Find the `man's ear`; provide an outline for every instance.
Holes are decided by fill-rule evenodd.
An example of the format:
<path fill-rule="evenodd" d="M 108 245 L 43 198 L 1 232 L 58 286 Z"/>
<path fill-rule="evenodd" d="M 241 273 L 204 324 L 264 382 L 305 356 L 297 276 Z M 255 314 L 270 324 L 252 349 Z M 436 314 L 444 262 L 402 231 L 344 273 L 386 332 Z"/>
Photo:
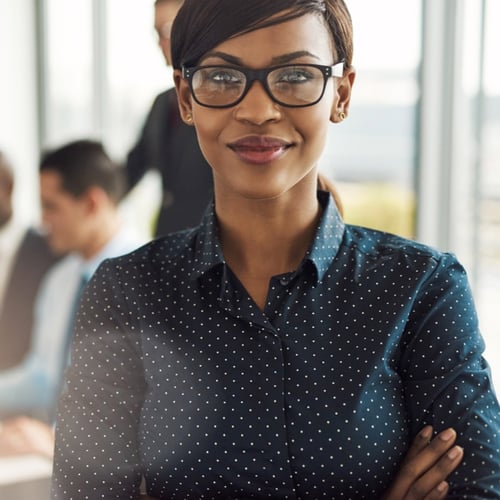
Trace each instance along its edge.
<path fill-rule="evenodd" d="M 186 124 L 191 125 L 193 124 L 192 106 L 192 101 L 191 92 L 188 84 L 186 80 L 182 78 L 181 70 L 175 69 L 173 75 L 177 96 L 179 108 L 180 115 L 182 119 Z"/>
<path fill-rule="evenodd" d="M 337 96 L 332 107 L 330 118 L 331 122 L 337 123 L 343 121 L 348 115 L 353 84 L 354 84 L 356 74 L 355 69 L 352 67 L 346 70 L 342 78 L 338 79 L 336 90 Z"/>
<path fill-rule="evenodd" d="M 90 186 L 80 197 L 80 199 L 85 208 L 86 211 L 93 214 L 99 211 L 102 206 L 109 203 L 109 196 L 101 187 L 97 186 Z"/>

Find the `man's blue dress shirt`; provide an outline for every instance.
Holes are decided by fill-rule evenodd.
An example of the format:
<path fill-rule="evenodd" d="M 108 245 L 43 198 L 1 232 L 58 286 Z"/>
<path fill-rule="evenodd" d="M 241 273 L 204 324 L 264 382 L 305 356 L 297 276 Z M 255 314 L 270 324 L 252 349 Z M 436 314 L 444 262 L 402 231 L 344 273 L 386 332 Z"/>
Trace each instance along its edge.
<path fill-rule="evenodd" d="M 76 303 L 82 290 L 82 279 L 90 277 L 103 260 L 121 255 L 139 247 L 144 242 L 124 227 L 117 232 L 92 258 L 84 260 L 77 252 L 68 254 L 50 269 L 44 277 L 37 294 L 34 310 L 34 322 L 30 349 L 21 363 L 13 368 L 0 372 L 0 412 L 8 416 L 30 415 L 52 423 L 58 396 L 68 358 L 68 347 L 70 343 Z"/>
<path fill-rule="evenodd" d="M 55 498 L 138 498 L 139 481 L 144 475 L 150 496 L 173 499 L 227 498 L 234 499 L 378 498 L 387 488 L 412 440 L 425 424 L 432 424 L 437 432 L 453 426 L 466 453 L 462 464 L 450 477 L 450 498 L 500 498 L 500 409 L 492 388 L 489 369 L 481 355 L 484 348 L 465 272 L 454 256 L 396 236 L 343 224 L 329 195 L 318 193 L 324 211 L 314 242 L 297 270 L 271 279 L 265 311 L 259 310 L 223 259 L 213 207 L 209 209 L 200 227 L 159 239 L 124 257 L 107 261 L 93 278 L 82 299 L 66 392 L 60 401 L 53 489 Z"/>

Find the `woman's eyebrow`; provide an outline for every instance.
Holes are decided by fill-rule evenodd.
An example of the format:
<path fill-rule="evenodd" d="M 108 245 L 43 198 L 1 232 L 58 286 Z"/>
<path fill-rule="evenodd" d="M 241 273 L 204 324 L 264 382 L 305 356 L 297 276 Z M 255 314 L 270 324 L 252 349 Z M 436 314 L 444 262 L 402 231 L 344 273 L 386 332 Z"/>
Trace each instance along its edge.
<path fill-rule="evenodd" d="M 320 60 L 317 56 L 308 51 L 298 51 L 290 53 L 277 56 L 272 58 L 272 65 L 286 64 L 292 62 L 296 59 L 303 57 L 310 57 Z"/>
<path fill-rule="evenodd" d="M 242 65 L 242 62 L 240 58 L 231 55 L 223 52 L 217 51 L 213 51 L 206 53 L 203 58 L 203 60 L 205 60 L 209 58 L 218 58 L 222 59 L 228 63 L 240 66 Z"/>
<path fill-rule="evenodd" d="M 320 60 L 317 56 L 308 51 L 298 51 L 290 53 L 276 56 L 271 59 L 271 64 L 274 65 L 286 64 L 295 60 L 301 57 L 310 57 Z M 241 58 L 228 54 L 224 52 L 217 51 L 207 52 L 203 58 L 204 60 L 208 58 L 216 57 L 222 59 L 228 63 L 240 66 L 244 66 L 243 65 Z"/>

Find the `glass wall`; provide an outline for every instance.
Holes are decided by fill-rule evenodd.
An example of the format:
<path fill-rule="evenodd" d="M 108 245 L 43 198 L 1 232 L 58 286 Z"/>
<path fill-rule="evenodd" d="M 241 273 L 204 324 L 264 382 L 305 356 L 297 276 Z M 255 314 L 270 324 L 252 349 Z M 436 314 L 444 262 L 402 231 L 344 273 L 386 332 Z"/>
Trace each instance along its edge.
<path fill-rule="evenodd" d="M 482 71 L 479 75 L 479 82 L 475 101 L 477 118 L 477 156 L 476 160 L 478 165 L 476 226 L 477 234 L 476 255 L 477 269 L 476 286 L 478 297 L 478 304 L 484 335 L 487 339 L 488 357 L 493 362 L 497 388 L 500 389 L 500 340 L 498 325 L 498 308 L 500 304 L 500 71 L 498 63 L 498 55 L 500 51 L 500 33 L 498 29 L 498 21 L 500 17 L 500 3 L 496 0 L 486 0 L 484 4 L 484 27 L 482 48 L 484 47 Z M 482 39 L 480 30 L 477 38 Z"/>
<path fill-rule="evenodd" d="M 45 0 L 43 18 L 45 25 L 41 42 L 44 47 L 45 130 L 42 141 L 46 144 L 57 144 L 77 138 L 95 136 L 105 141 L 108 148 L 115 156 L 122 158 L 131 146 L 154 96 L 161 90 L 172 85 L 170 71 L 166 68 L 156 43 L 153 28 L 153 1 L 119 0 L 92 1 L 88 0 Z"/>
<path fill-rule="evenodd" d="M 42 147 L 54 147 L 75 139 L 90 138 L 101 140 L 116 161 L 123 161 L 128 151 L 132 147 L 151 104 L 157 93 L 172 85 L 171 70 L 166 67 L 157 44 L 153 28 L 154 0 L 77 0 L 70 2 L 63 0 L 42 0 L 41 20 L 44 26 L 40 42 L 44 61 L 41 87 L 44 95 L 44 117 L 41 137 Z M 143 222 L 153 220 L 160 198 L 159 177 L 153 173 L 145 178 L 122 204 L 121 209 L 130 224 L 146 237 L 151 233 L 151 224 Z"/>
<path fill-rule="evenodd" d="M 466 266 L 475 289 L 482 328 L 488 343 L 488 358 L 493 365 L 496 378 L 500 380 L 500 346 L 495 323 L 500 294 L 500 78 L 496 61 L 500 48 L 500 36 L 494 22 L 500 18 L 500 2 L 496 0 L 384 0 L 347 0 L 353 19 L 355 34 L 354 64 L 357 71 L 349 118 L 342 123 L 331 126 L 327 150 L 321 161 L 320 169 L 337 182 L 345 206 L 346 220 L 411 237 L 456 253 Z M 43 97 L 42 146 L 53 145 L 82 136 L 100 137 L 115 158 L 121 160 L 132 145 L 155 95 L 172 84 L 170 71 L 164 64 L 153 33 L 153 0 L 72 0 L 39 0 L 45 7 L 40 18 L 44 59 L 41 88 Z M 159 195 L 158 184 L 154 177 L 148 180 L 124 209 L 129 219 L 144 220 L 143 212 L 152 214 Z"/>
<path fill-rule="evenodd" d="M 35 9 L 32 0 L 0 0 L 0 67 L 2 72 L 0 79 L 0 149 L 10 160 L 15 170 L 14 212 L 16 217 L 27 222 L 37 218 L 38 180 L 34 173 L 38 158 L 38 122 L 37 89 L 36 31 Z"/>
<path fill-rule="evenodd" d="M 345 122 L 332 126 L 327 153 L 322 161 L 322 169 L 337 181 L 345 206 L 346 221 L 413 237 L 415 233 L 414 221 L 415 215 L 415 172 L 416 124 L 418 97 L 418 71 L 421 54 L 421 0 L 382 0 L 378 2 L 368 2 L 364 0 L 350 0 L 348 4 L 352 15 L 354 28 L 354 65 L 357 72 L 349 117 Z"/>
<path fill-rule="evenodd" d="M 69 3 L 62 0 L 48 0 L 43 14 L 45 21 L 42 43 L 44 50 L 44 79 L 42 87 L 44 91 L 43 136 L 43 146 L 54 146 L 66 141 L 91 136 L 98 136 L 99 132 L 94 126 L 96 121 L 93 64 L 93 21 L 91 3 L 87 0 L 75 0 Z"/>
<path fill-rule="evenodd" d="M 107 62 L 105 69 L 106 79 L 105 97 L 106 111 L 103 118 L 104 126 L 103 135 L 111 151 L 117 156 L 122 156 L 136 139 L 137 134 L 154 97 L 160 92 L 173 85 L 171 70 L 166 65 L 157 43 L 157 36 L 153 28 L 153 0 L 108 0 L 104 3 L 105 9 L 106 27 L 104 31 Z"/>

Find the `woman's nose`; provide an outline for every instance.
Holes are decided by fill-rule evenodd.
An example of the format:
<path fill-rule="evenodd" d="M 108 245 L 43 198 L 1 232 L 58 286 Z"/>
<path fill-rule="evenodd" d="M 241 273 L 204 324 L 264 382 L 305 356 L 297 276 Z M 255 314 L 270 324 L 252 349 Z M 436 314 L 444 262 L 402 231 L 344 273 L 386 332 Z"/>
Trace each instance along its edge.
<path fill-rule="evenodd" d="M 271 97 L 266 90 L 261 82 L 254 81 L 251 85 L 241 102 L 236 105 L 235 116 L 238 119 L 247 121 L 259 125 L 269 121 L 275 121 L 281 119 L 281 111 L 280 107 Z"/>

